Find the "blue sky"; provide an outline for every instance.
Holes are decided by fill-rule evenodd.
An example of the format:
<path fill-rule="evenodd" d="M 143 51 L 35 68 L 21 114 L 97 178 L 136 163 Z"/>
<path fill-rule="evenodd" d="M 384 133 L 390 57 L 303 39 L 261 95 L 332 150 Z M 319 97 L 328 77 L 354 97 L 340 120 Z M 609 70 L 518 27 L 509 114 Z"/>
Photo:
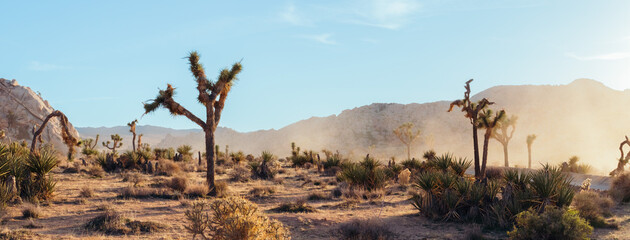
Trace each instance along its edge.
<path fill-rule="evenodd" d="M 66 113 L 75 126 L 121 126 L 143 115 L 142 102 L 154 97 L 158 90 L 171 82 L 177 89 L 176 100 L 193 112 L 203 114 L 203 108 L 196 100 L 194 81 L 183 58 L 190 50 L 197 50 L 209 76 L 215 78 L 220 70 L 241 59 L 244 69 L 228 98 L 220 125 L 243 131 L 278 128 L 309 117 L 337 114 L 343 110 L 378 102 L 407 103 L 449 100 L 461 97 L 463 82 L 474 77 L 473 93 L 497 85 L 544 84 L 566 84 L 578 78 L 592 78 L 620 91 L 630 87 L 630 1 L 464 1 L 365 0 L 361 1 L 32 1 L 0 1 L 0 77 L 13 79 L 40 92 L 56 108 Z M 141 118 L 140 123 L 176 128 L 197 128 L 185 117 L 171 117 L 164 109 Z"/>

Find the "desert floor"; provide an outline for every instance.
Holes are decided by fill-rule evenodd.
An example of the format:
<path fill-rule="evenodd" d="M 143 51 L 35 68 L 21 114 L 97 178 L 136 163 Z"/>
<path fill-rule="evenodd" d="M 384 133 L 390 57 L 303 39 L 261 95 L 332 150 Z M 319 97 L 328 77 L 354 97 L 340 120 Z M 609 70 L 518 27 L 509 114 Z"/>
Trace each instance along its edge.
<path fill-rule="evenodd" d="M 58 181 L 54 199 L 40 206 L 41 216 L 37 219 L 31 220 L 22 218 L 23 204 L 9 206 L 2 219 L 3 231 L 28 231 L 23 237 L 33 239 L 191 239 L 192 235 L 188 233 L 184 227 L 186 221 L 184 213 L 193 199 L 164 199 L 160 198 L 126 199 L 118 197 L 120 190 L 133 184 L 123 181 L 123 175 L 119 173 L 108 173 L 102 178 L 96 178 L 84 172 L 74 173 L 62 173 L 63 167 L 56 169 L 55 177 Z M 338 198 L 307 202 L 318 210 L 311 213 L 279 213 L 271 210 L 281 203 L 305 198 L 313 192 L 322 192 L 328 195 L 336 186 L 335 177 L 321 175 L 315 170 L 284 168 L 284 172 L 278 175 L 274 181 L 229 182 L 227 174 L 218 174 L 218 180 L 228 181 L 231 194 L 240 195 L 254 202 L 269 216 L 280 221 L 289 228 L 293 239 L 339 239 L 338 228 L 340 224 L 356 219 L 377 219 L 389 225 L 396 234 L 395 239 L 463 239 L 469 230 L 480 227 L 474 224 L 450 223 L 429 220 L 419 215 L 416 209 L 408 202 L 408 190 L 392 183 L 387 189 L 385 196 L 374 200 L 353 200 Z M 112 236 L 97 232 L 89 231 L 84 228 L 85 223 L 99 214 L 103 206 L 109 206 L 122 213 L 129 219 L 161 223 L 166 227 L 159 232 Z M 620 228 L 616 230 L 606 229 L 596 229 L 592 237 L 596 239 L 630 239 L 630 205 L 619 205 L 614 208 L 614 219 L 619 222 Z M 270 186 L 276 191 L 267 197 L 254 197 L 249 193 L 252 188 Z M 205 176 L 204 172 L 185 172 L 192 183 L 203 183 Z M 157 179 L 163 179 L 168 177 L 142 174 L 144 181 L 138 185 L 148 186 Z M 485 232 L 486 237 L 497 239 L 507 238 L 506 232 Z M 80 190 L 86 187 L 93 189 L 94 195 L 88 198 L 80 197 Z"/>

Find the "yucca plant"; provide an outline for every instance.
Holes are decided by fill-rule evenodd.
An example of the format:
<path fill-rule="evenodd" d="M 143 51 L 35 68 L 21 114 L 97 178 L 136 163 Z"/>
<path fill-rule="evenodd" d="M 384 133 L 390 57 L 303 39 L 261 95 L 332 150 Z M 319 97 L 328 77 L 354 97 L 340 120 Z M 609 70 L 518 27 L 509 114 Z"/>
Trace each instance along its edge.
<path fill-rule="evenodd" d="M 435 160 L 430 162 L 431 167 L 436 168 L 434 169 L 440 170 L 444 172 L 448 171 L 454 158 L 453 154 L 449 153 L 445 153 L 435 158 Z"/>
<path fill-rule="evenodd" d="M 559 199 L 561 204 L 570 204 L 573 195 L 567 192 L 566 188 L 571 188 L 570 183 L 571 179 L 557 167 L 546 164 L 543 168 L 532 173 L 530 186 L 536 195 L 538 206 L 539 204 L 538 210 L 541 214 L 547 205 L 557 203 Z M 559 197 L 559 193 L 563 193 L 563 195 Z"/>
<path fill-rule="evenodd" d="M 55 168 L 59 163 L 59 161 L 55 155 L 54 150 L 50 149 L 43 149 L 37 154 L 32 154 L 28 157 L 25 165 L 27 170 L 32 173 L 39 177 L 43 177 Z"/>
<path fill-rule="evenodd" d="M 451 161 L 451 168 L 455 174 L 461 177 L 463 177 L 468 168 L 470 168 L 471 165 L 472 167 L 472 161 L 465 158 L 459 158 L 455 161 Z"/>
<path fill-rule="evenodd" d="M 250 167 L 252 172 L 252 175 L 257 178 L 268 180 L 268 179 L 272 179 L 275 177 L 276 173 L 275 169 L 273 169 L 274 161 L 274 155 L 270 152 L 267 151 L 263 151 L 261 155 L 261 161 L 254 161 L 250 163 Z"/>
<path fill-rule="evenodd" d="M 461 198 L 457 193 L 457 192 L 451 189 L 445 189 L 442 195 L 442 199 L 443 199 L 446 212 L 442 220 L 445 221 L 454 220 L 458 220 L 461 218 L 457 211 L 461 200 Z"/>

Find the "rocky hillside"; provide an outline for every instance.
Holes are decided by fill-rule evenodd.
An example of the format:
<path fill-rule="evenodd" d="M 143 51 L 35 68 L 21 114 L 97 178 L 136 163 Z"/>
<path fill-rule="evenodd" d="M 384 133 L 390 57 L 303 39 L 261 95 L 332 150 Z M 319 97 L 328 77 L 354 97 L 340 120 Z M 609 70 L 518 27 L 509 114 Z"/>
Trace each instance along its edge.
<path fill-rule="evenodd" d="M 32 139 L 34 126 L 39 126 L 50 113 L 55 109 L 45 100 L 28 87 L 19 85 L 15 79 L 11 80 L 0 78 L 0 108 L 0 130 L 4 131 L 7 138 L 13 140 L 26 140 L 29 144 Z M 64 152 L 67 150 L 61 138 L 61 133 L 62 129 L 61 124 L 55 117 L 48 124 L 42 135 L 43 141 L 54 144 L 57 148 Z M 79 134 L 73 126 L 69 124 L 70 131 L 76 138 Z M 68 116 L 69 120 L 72 120 L 71 116 Z"/>
<path fill-rule="evenodd" d="M 474 95 L 473 99 L 487 98 L 497 103 L 490 108 L 505 109 L 509 115 L 518 115 L 519 119 L 514 137 L 509 146 L 511 164 L 526 166 L 527 153 L 525 141 L 527 135 L 535 133 L 538 137 L 533 146 L 533 154 L 535 165 L 546 162 L 559 163 L 575 155 L 602 172 L 607 172 L 614 168 L 619 154 L 618 145 L 625 135 L 630 133 L 630 112 L 622 109 L 630 104 L 630 92 L 613 90 L 594 80 L 580 79 L 566 85 L 546 85 L 496 86 Z M 438 152 L 453 152 L 458 155 L 472 158 L 472 139 L 470 123 L 459 111 L 447 112 L 450 100 L 420 104 L 389 104 L 377 103 L 344 111 L 339 114 L 326 117 L 315 117 L 295 123 L 278 130 L 266 130 L 244 133 L 225 128 L 217 129 L 217 144 L 230 146 L 231 150 L 242 150 L 248 153 L 257 153 L 268 149 L 281 156 L 289 155 L 291 141 L 295 142 L 304 149 L 312 149 L 318 151 L 322 149 L 338 150 L 355 158 L 361 157 L 369 152 L 381 159 L 396 155 L 399 159 L 405 156 L 405 149 L 391 131 L 404 122 L 412 122 L 422 131 L 421 138 L 412 146 L 412 155 L 419 157 L 425 150 L 434 149 Z M 174 147 L 183 144 L 192 145 L 196 150 L 204 147 L 203 134 L 198 130 L 185 132 L 178 136 L 172 134 L 153 146 Z M 491 140 L 489 162 L 497 166 L 503 163 L 502 149 L 499 143 Z M 452 91 L 464 92 L 463 82 L 461 86 L 454 86 Z M 472 86 L 474 92 L 476 86 L 473 81 Z"/>

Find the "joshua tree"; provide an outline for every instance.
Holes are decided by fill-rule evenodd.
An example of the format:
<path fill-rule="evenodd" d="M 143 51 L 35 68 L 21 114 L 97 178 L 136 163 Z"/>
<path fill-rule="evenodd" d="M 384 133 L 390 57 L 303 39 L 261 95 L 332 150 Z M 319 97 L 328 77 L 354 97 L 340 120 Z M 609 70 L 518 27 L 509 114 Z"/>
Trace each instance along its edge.
<path fill-rule="evenodd" d="M 465 117 L 468 118 L 472 126 L 473 132 L 474 163 L 475 167 L 475 178 L 480 179 L 482 175 L 481 172 L 479 155 L 478 140 L 478 116 L 481 111 L 488 106 L 495 103 L 489 101 L 485 98 L 475 103 L 470 100 L 470 84 L 473 80 L 472 78 L 466 82 L 465 89 L 466 89 L 463 99 L 456 100 L 450 104 L 449 113 L 456 106 L 461 107 L 461 111 L 465 113 Z"/>
<path fill-rule="evenodd" d="M 412 142 L 418 138 L 420 134 L 420 130 L 413 130 L 414 126 L 414 124 L 410 122 L 406 122 L 408 123 L 404 123 L 397 128 L 392 131 L 407 148 L 407 152 L 408 156 L 407 159 L 411 159 L 410 154 L 410 149 Z"/>
<path fill-rule="evenodd" d="M 74 147 L 79 145 L 79 141 L 70 133 L 69 129 L 69 125 L 67 117 L 59 110 L 55 110 L 46 117 L 43 122 L 39 129 L 33 131 L 33 137 L 30 149 L 31 153 L 38 154 L 37 145 L 37 140 L 41 141 L 41 136 L 42 132 L 51 118 L 57 117 L 62 126 L 62 138 L 64 142 L 68 148 L 68 159 L 71 160 L 75 151 Z"/>
<path fill-rule="evenodd" d="M 117 134 L 113 135 L 111 135 L 111 142 L 109 140 L 105 142 L 102 142 L 102 145 L 107 148 L 111 150 L 112 150 L 112 154 L 115 155 L 116 153 L 116 148 L 117 148 L 121 147 L 123 143 L 122 142 L 123 139 Z M 110 148 L 109 144 L 112 143 L 112 145 Z"/>
<path fill-rule="evenodd" d="M 214 150 L 215 142 L 214 134 L 220 120 L 225 101 L 234 81 L 242 69 L 240 62 L 234 64 L 231 69 L 223 69 L 220 74 L 216 82 L 207 79 L 204 68 L 199 62 L 199 56 L 197 52 L 191 52 L 188 57 L 191 72 L 196 79 L 198 93 L 198 101 L 206 107 L 206 119 L 205 121 L 198 117 L 182 106 L 173 99 L 175 89 L 168 83 L 166 90 L 160 90 L 158 96 L 153 100 L 144 104 L 145 114 L 152 112 L 161 107 L 168 109 L 172 115 L 181 115 L 185 116 L 200 126 L 203 130 L 205 134 L 207 170 L 207 182 L 209 189 L 209 195 L 216 196 L 214 164 L 215 166 L 215 154 Z"/>
<path fill-rule="evenodd" d="M 527 144 L 528 152 L 528 169 L 531 169 L 531 164 L 532 160 L 531 155 L 531 146 L 534 141 L 535 140 L 537 136 L 534 134 L 530 135 L 528 135 L 526 140 Z"/>
<path fill-rule="evenodd" d="M 84 139 L 83 139 L 81 144 L 82 144 L 83 147 L 82 152 L 85 155 L 92 155 L 97 153 L 96 149 L 95 151 L 94 149 L 98 142 L 100 135 L 97 134 L 96 139 L 90 139 L 92 138 Z"/>
<path fill-rule="evenodd" d="M 509 142 L 512 138 L 515 131 L 515 127 L 518 117 L 514 115 L 510 117 L 505 117 L 500 120 L 494 130 L 491 136 L 493 138 L 502 144 L 504 153 L 504 161 L 505 167 L 509 167 L 508 152 L 508 146 Z M 511 130 L 509 132 L 508 130 L 511 126 Z"/>
<path fill-rule="evenodd" d="M 138 121 L 137 119 L 127 124 L 130 128 L 130 130 L 129 130 L 132 134 L 132 149 L 134 153 L 136 150 L 136 142 L 135 144 L 136 138 L 136 125 Z"/>
<path fill-rule="evenodd" d="M 621 154 L 619 159 L 617 168 L 611 172 L 610 173 L 611 176 L 615 176 L 624 172 L 625 165 L 629 162 L 630 158 L 630 150 L 624 158 L 624 155 L 623 146 L 626 145 L 630 146 L 630 139 L 626 136 L 625 135 L 625 140 L 620 143 L 619 149 Z"/>
<path fill-rule="evenodd" d="M 139 134 L 141 135 L 138 135 L 138 139 L 137 144 L 138 151 L 142 151 L 143 148 L 142 141 L 143 134 Z"/>
<path fill-rule="evenodd" d="M 493 111 L 489 109 L 484 109 L 479 115 L 479 128 L 485 129 L 484 137 L 482 161 L 481 172 L 481 178 L 485 177 L 485 172 L 487 161 L 489 140 L 494 130 L 498 124 L 505 116 L 505 111 L 503 110 L 496 112 L 493 116 Z"/>

